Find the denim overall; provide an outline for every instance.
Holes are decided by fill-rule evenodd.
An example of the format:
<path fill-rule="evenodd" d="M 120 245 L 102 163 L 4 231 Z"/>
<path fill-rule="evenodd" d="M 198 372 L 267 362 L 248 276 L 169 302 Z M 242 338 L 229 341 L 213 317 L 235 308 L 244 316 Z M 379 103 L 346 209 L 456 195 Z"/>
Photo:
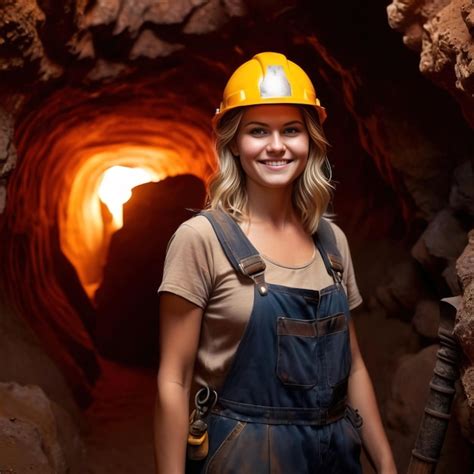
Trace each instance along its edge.
<path fill-rule="evenodd" d="M 351 356 L 348 331 L 349 311 L 346 295 L 340 283 L 342 268 L 332 229 L 326 220 L 322 219 L 314 240 L 334 284 L 319 291 L 267 284 L 264 277 L 265 263 L 235 221 L 223 211 L 206 211 L 201 214 L 209 219 L 224 251 L 234 269 L 255 281 L 252 313 L 229 373 L 219 394 L 218 402 L 208 418 L 209 454 L 197 472 L 211 474 L 273 473 L 290 474 L 320 473 L 329 474 L 362 473 L 359 459 L 361 444 L 359 433 L 361 418 L 347 404 L 347 383 L 351 365 Z"/>

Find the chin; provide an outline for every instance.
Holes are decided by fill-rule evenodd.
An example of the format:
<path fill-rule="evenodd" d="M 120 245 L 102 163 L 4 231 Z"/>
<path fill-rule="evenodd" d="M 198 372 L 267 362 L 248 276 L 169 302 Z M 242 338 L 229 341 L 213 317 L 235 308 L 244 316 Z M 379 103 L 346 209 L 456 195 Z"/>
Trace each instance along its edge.
<path fill-rule="evenodd" d="M 261 186 L 272 189 L 282 189 L 294 187 L 293 186 L 295 180 L 285 181 L 272 181 L 268 180 L 270 181 L 262 181 L 258 183 Z"/>

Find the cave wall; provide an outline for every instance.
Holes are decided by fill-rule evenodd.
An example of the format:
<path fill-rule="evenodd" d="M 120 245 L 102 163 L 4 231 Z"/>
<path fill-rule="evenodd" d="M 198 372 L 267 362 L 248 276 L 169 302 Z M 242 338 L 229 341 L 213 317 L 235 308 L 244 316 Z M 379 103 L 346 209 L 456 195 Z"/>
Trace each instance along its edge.
<path fill-rule="evenodd" d="M 472 127 L 474 123 L 474 99 L 473 95 L 474 81 L 474 47 L 472 38 L 474 30 L 474 6 L 470 0 L 424 0 L 420 1 L 406 0 L 394 0 L 387 8 L 389 24 L 394 29 L 402 33 L 404 44 L 411 49 L 419 54 L 419 66 L 420 72 L 441 87 L 447 90 L 458 102 L 466 119 Z"/>
<path fill-rule="evenodd" d="M 472 155 L 473 150 L 472 5 L 469 1 L 394 1 L 389 6 L 351 1 L 341 6 L 302 1 L 257 1 L 179 0 L 171 4 L 149 0 L 4 1 L 0 7 L 0 143 L 0 184 L 1 232 L 7 244 L 1 252 L 3 287 L 17 314 L 27 321 L 69 382 L 54 382 L 66 392 L 71 388 L 79 403 L 91 403 L 101 367 L 89 328 L 96 309 L 81 289 L 80 275 L 58 246 L 62 218 L 67 212 L 70 184 L 91 146 L 101 150 L 129 143 L 163 148 L 163 141 L 154 139 L 182 123 L 183 110 L 190 126 L 171 140 L 177 147 L 176 157 L 199 152 L 210 166 L 197 174 L 203 178 L 212 168 L 208 125 L 228 73 L 245 60 L 261 50 L 280 50 L 308 71 L 329 114 L 326 131 L 332 146 L 330 157 L 338 187 L 333 207 L 351 243 L 359 282 L 366 304 L 356 320 L 364 353 L 373 377 L 400 469 L 405 467 L 416 432 L 436 351 L 439 298 L 463 293 L 463 304 L 458 313 L 457 332 L 466 356 L 455 412 L 465 438 L 473 441 L 472 322 L 472 242 L 467 244 L 473 216 Z M 459 428 L 451 427 L 440 471 L 459 463 L 459 472 L 468 465 L 460 459 Z M 14 378 L 9 368 L 0 379 L 39 385 L 51 399 L 50 382 L 29 376 Z M 42 266 L 47 264 L 54 291 L 42 294 L 45 284 L 34 277 Z M 401 382 L 414 373 L 418 383 L 400 391 Z M 109 239 L 99 258 L 106 263 Z M 369 337 L 376 327 L 380 341 Z M 118 329 L 126 338 L 126 325 Z M 44 258 L 50 251 L 56 260 Z"/>

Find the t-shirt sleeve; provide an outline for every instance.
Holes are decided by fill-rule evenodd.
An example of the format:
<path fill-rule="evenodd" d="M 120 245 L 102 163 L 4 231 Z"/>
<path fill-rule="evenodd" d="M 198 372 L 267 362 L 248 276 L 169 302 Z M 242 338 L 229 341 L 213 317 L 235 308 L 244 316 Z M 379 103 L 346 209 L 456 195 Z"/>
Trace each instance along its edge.
<path fill-rule="evenodd" d="M 341 254 L 343 266 L 343 284 L 346 290 L 349 305 L 349 309 L 353 309 L 360 305 L 363 301 L 357 285 L 353 264 L 347 239 L 343 231 L 338 226 L 331 222 L 331 224 L 335 233 L 338 248 Z"/>
<path fill-rule="evenodd" d="M 201 232 L 191 224 L 185 223 L 180 226 L 172 237 L 168 245 L 165 261 L 162 282 L 157 292 L 169 292 L 182 297 L 205 310 L 212 286 L 212 254 L 211 247 Z"/>

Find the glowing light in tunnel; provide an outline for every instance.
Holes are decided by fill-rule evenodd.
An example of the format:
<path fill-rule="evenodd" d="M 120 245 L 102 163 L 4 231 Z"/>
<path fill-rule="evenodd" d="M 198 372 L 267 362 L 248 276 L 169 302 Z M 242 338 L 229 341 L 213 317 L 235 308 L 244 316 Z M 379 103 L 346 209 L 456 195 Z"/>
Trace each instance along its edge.
<path fill-rule="evenodd" d="M 133 168 L 122 166 L 113 166 L 105 171 L 102 176 L 98 191 L 98 195 L 101 201 L 107 206 L 113 217 L 114 223 L 117 229 L 123 226 L 123 204 L 127 202 L 132 196 L 132 189 L 137 186 L 152 181 L 156 181 L 153 174 L 146 170 L 141 168 Z"/>

